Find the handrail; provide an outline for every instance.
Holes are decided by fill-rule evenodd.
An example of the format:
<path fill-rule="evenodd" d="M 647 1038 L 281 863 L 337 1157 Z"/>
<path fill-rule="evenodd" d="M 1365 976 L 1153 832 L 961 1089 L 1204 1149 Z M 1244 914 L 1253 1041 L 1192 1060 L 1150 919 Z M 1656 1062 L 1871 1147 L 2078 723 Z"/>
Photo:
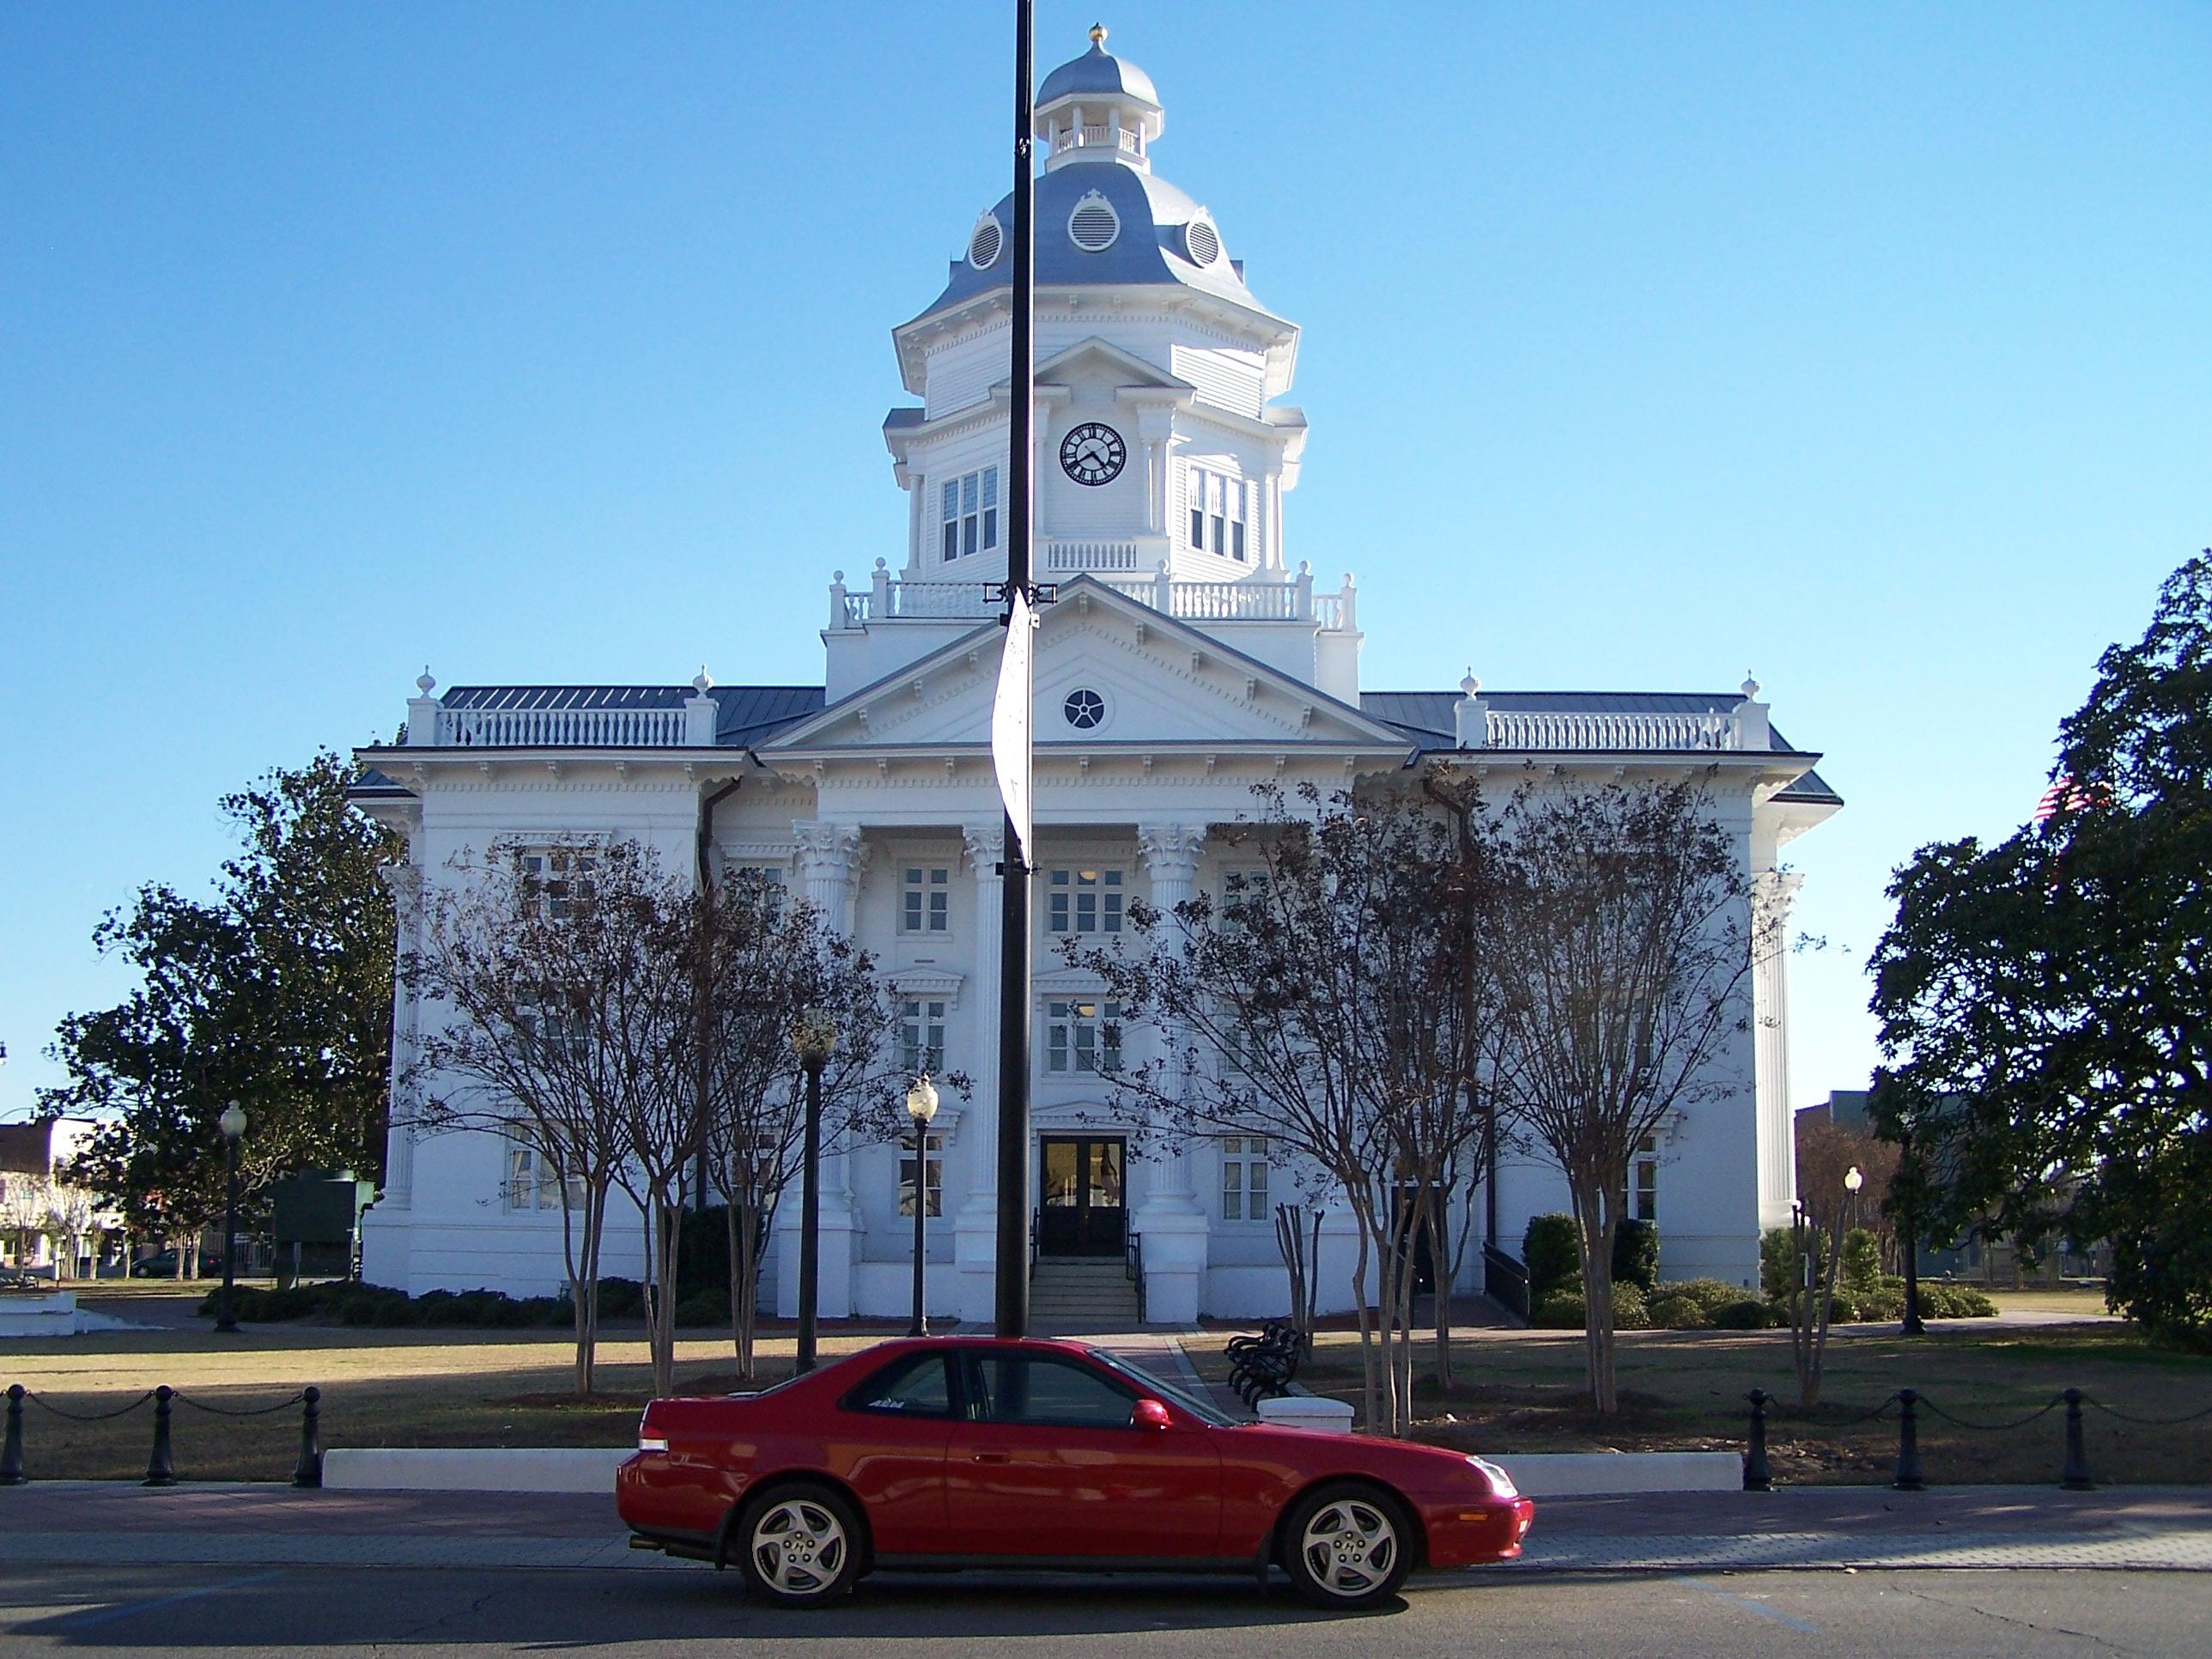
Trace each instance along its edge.
<path fill-rule="evenodd" d="M 1523 1263 L 1486 1242 L 1483 1252 L 1486 1294 L 1525 1322 L 1530 1316 L 1528 1272 Z"/>
<path fill-rule="evenodd" d="M 1125 1276 L 1134 1285 L 1138 1322 L 1140 1325 L 1146 1322 L 1146 1293 L 1140 1233 L 1129 1232 L 1125 1238 L 1124 1262 Z"/>

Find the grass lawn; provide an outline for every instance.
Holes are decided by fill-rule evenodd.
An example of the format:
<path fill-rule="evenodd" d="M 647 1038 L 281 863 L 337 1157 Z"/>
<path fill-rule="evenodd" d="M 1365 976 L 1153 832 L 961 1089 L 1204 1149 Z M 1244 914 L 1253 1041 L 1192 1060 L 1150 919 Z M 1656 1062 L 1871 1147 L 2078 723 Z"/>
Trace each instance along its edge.
<path fill-rule="evenodd" d="M 2030 1287 L 2016 1290 L 1974 1285 L 1970 1287 L 1982 1290 L 2003 1313 L 2064 1314 L 2080 1316 L 2107 1316 L 2104 1290 L 2078 1286 Z"/>
<path fill-rule="evenodd" d="M 88 1307 L 177 1327 L 0 1343 L 0 1389 L 15 1381 L 59 1408 L 82 1414 L 112 1409 L 160 1383 L 228 1410 L 274 1402 L 312 1382 L 320 1389 L 325 1447 L 510 1445 L 520 1446 L 618 1446 L 632 1443 L 639 1411 L 650 1392 L 650 1369 L 641 1323 L 603 1328 L 593 1400 L 573 1399 L 573 1340 L 560 1330 L 380 1329 L 299 1324 L 250 1325 L 241 1336 L 216 1336 L 208 1321 L 184 1318 L 208 1286 L 163 1281 L 165 1297 L 137 1280 L 122 1299 L 79 1285 Z M 172 1413 L 175 1468 L 180 1479 L 287 1480 L 298 1450 L 300 1410 L 241 1419 L 202 1413 L 179 1403 Z M 25 1403 L 26 1473 L 36 1479 L 143 1476 L 153 1440 L 151 1403 L 112 1422 L 78 1425 Z M 731 1341 L 702 1330 L 678 1340 L 678 1387 L 724 1392 L 736 1387 Z M 824 1327 L 820 1346 L 827 1359 L 904 1331 L 899 1326 Z M 763 1382 L 788 1375 L 795 1345 L 788 1327 L 771 1328 L 757 1344 Z"/>
<path fill-rule="evenodd" d="M 1905 1385 L 1923 1396 L 1918 1438 L 1930 1484 L 2057 1483 L 2063 1462 L 2063 1407 L 2024 1427 L 2001 1432 L 1972 1432 L 1931 1413 L 1929 1404 L 1975 1424 L 2001 1423 L 2027 1415 L 2068 1385 L 2134 1415 L 2172 1418 L 2212 1407 L 2212 1357 L 2169 1352 L 2117 1323 L 1941 1328 L 1923 1339 L 1899 1339 L 1893 1325 L 1837 1327 L 1827 1351 L 1820 1408 L 1798 1413 L 1788 1332 L 1626 1332 L 1618 1336 L 1618 1382 L 1623 1409 L 1612 1419 L 1597 1419 L 1583 1403 L 1583 1350 L 1580 1333 L 1519 1330 L 1466 1331 L 1453 1343 L 1456 1386 L 1441 1395 L 1431 1381 L 1417 1380 L 1418 1437 L 1489 1452 L 1742 1449 L 1749 1389 L 1761 1387 L 1782 1402 L 1770 1408 L 1770 1451 L 1778 1480 L 1855 1485 L 1886 1479 L 1895 1467 L 1895 1408 L 1875 1423 L 1852 1422 Z M 2085 1436 L 2092 1472 L 2100 1482 L 2212 1482 L 2212 1416 L 2182 1427 L 2139 1427 L 2089 1409 Z M 1361 1403 L 1357 1334 L 1322 1332 L 1300 1381 L 1318 1392 Z M 1225 1330 L 1185 1345 L 1208 1380 L 1226 1379 Z M 1417 1379 L 1433 1376 L 1425 1345 L 1416 1359 Z"/>

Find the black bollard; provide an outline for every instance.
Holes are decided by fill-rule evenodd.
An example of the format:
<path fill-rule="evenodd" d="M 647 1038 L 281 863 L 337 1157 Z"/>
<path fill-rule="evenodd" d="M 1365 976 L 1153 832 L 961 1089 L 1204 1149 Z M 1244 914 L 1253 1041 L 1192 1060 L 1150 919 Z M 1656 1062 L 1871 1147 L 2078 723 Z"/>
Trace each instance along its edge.
<path fill-rule="evenodd" d="M 303 1408 L 301 1450 L 291 1483 L 295 1488 L 320 1488 L 322 1485 L 321 1452 L 319 1441 L 320 1393 L 318 1388 L 310 1385 L 303 1391 Z"/>
<path fill-rule="evenodd" d="M 1771 1492 L 1772 1486 L 1767 1447 L 1765 1407 L 1771 1398 L 1763 1389 L 1754 1389 L 1747 1396 L 1751 1407 L 1748 1444 L 1743 1465 L 1743 1490 L 1749 1492 Z"/>
<path fill-rule="evenodd" d="M 1899 1491 L 1917 1492 L 1926 1490 L 1917 1443 L 1917 1394 L 1910 1388 L 1899 1389 L 1897 1395 L 1900 1408 L 1898 1462 L 1893 1486 Z"/>
<path fill-rule="evenodd" d="M 155 1438 L 146 1477 L 141 1485 L 150 1487 L 168 1487 L 177 1484 L 173 1471 L 171 1440 L 171 1403 L 174 1390 L 162 1384 L 155 1390 Z"/>
<path fill-rule="evenodd" d="M 27 1390 L 18 1382 L 8 1388 L 4 1445 L 0 1445 L 0 1486 L 13 1486 L 27 1484 L 23 1472 L 22 1402 Z"/>
<path fill-rule="evenodd" d="M 2063 1392 L 2066 1407 L 2064 1435 L 2064 1458 L 2062 1479 L 2062 1489 L 2078 1492 L 2095 1490 L 2086 1458 L 2082 1410 L 2083 1395 L 2078 1388 L 2069 1388 Z"/>

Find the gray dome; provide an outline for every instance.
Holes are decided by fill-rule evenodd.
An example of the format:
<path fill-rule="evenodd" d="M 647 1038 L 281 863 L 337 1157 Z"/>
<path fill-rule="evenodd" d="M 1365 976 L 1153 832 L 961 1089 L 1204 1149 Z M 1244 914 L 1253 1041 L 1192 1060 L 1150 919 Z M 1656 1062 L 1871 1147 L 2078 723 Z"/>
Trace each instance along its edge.
<path fill-rule="evenodd" d="M 1036 101 L 1039 108 L 1064 97 L 1121 94 L 1157 107 L 1158 104 L 1152 80 L 1139 68 L 1104 51 L 1103 29 L 1094 31 L 1091 50 L 1054 70 L 1040 88 Z"/>

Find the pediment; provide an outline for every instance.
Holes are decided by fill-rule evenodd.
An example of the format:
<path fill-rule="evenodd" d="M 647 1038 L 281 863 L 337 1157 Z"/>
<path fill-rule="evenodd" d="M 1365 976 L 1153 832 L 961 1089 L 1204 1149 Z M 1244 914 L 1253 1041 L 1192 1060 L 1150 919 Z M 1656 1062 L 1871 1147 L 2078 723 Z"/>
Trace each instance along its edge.
<path fill-rule="evenodd" d="M 1395 753 L 1407 747 L 1404 737 L 1314 687 L 1086 577 L 1060 585 L 1059 602 L 1045 609 L 1036 639 L 1035 745 L 1038 757 L 1194 745 L 1281 750 L 1310 746 Z M 989 720 L 1005 635 L 995 623 L 988 623 L 930 656 L 851 696 L 763 747 L 764 754 L 811 757 L 914 750 L 960 751 L 988 747 Z M 1071 699 L 1079 717 L 1096 708 L 1099 718 L 1087 727 L 1070 718 Z"/>
<path fill-rule="evenodd" d="M 1176 393 L 1195 392 L 1194 384 L 1168 373 L 1099 336 L 1092 335 L 1064 349 L 1036 367 L 1035 378 L 1039 386 L 1064 385 L 1086 370 L 1103 370 L 1120 386 L 1156 389 Z M 1003 398 L 1011 390 L 1011 378 L 1000 380 L 991 387 L 994 394 Z"/>

